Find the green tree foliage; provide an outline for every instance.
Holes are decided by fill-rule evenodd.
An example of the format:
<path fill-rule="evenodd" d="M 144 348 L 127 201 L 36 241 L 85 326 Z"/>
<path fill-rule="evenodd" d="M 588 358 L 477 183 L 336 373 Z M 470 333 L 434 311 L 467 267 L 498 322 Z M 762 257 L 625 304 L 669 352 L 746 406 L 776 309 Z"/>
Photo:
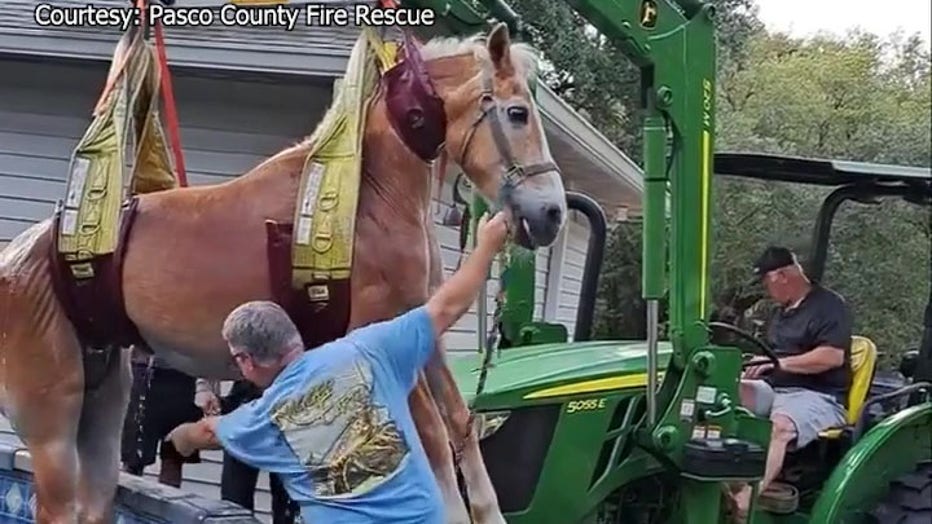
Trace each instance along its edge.
<path fill-rule="evenodd" d="M 531 41 L 541 53 L 546 65 L 542 77 L 549 87 L 589 120 L 608 138 L 638 163 L 641 157 L 641 136 L 640 77 L 638 69 L 604 36 L 595 31 L 566 1 L 510 0 L 509 3 L 528 25 Z M 752 0 L 711 0 L 717 9 L 720 62 L 739 61 L 746 53 L 745 45 L 749 36 L 761 29 Z"/>
<path fill-rule="evenodd" d="M 823 36 L 802 40 L 765 32 L 758 20 L 753 0 L 716 0 L 719 54 L 717 124 L 717 150 L 755 151 L 898 164 L 928 166 L 930 162 L 930 115 L 932 111 L 928 47 L 918 38 L 895 35 L 887 39 L 856 32 L 841 37 Z M 846 296 L 856 315 L 856 331 L 873 338 L 882 352 L 892 355 L 919 343 L 921 314 L 929 294 L 930 210 L 891 200 L 876 205 L 846 204 L 837 214 L 824 282 Z M 601 36 L 597 34 L 564 2 L 513 0 L 509 2 L 532 27 L 532 38 L 550 67 L 543 80 L 636 161 L 641 160 L 637 70 Z M 806 262 L 814 218 L 827 189 L 716 178 L 712 276 L 714 309 L 725 314 L 738 314 L 761 301 L 763 290 L 747 287 L 750 263 L 767 244 L 778 243 L 796 249 Z M 601 277 L 595 329 L 598 337 L 644 338 L 644 306 L 640 296 L 641 223 L 634 221 L 616 225 L 612 230 Z"/>
<path fill-rule="evenodd" d="M 592 30 L 584 19 L 565 1 L 512 0 L 508 2 L 527 24 L 532 43 L 540 51 L 545 62 L 541 79 L 557 94 L 588 119 L 607 137 L 625 151 L 640 151 L 638 91 L 639 77 L 638 70 L 612 45 L 603 36 Z"/>

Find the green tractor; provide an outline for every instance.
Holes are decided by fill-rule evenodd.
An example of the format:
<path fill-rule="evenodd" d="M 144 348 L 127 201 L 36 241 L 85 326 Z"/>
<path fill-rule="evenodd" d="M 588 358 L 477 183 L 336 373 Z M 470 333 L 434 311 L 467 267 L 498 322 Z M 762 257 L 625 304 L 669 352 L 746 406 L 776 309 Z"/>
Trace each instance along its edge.
<path fill-rule="evenodd" d="M 643 295 L 647 303 L 647 341 L 590 341 L 592 312 L 605 235 L 605 216 L 591 198 L 570 193 L 567 204 L 589 218 L 592 234 L 573 344 L 562 327 L 533 321 L 533 261 L 514 253 L 491 339 L 479 356 L 449 359 L 460 388 L 476 416 L 476 428 L 487 467 L 508 523 L 672 523 L 711 524 L 723 522 L 722 489 L 726 482 L 757 482 L 762 478 L 772 425 L 739 405 L 738 379 L 750 356 L 777 359 L 767 343 L 732 325 L 709 321 L 709 242 L 713 173 L 833 187 L 816 217 L 807 273 L 818 281 L 823 276 L 833 218 L 840 204 L 890 197 L 932 208 L 932 172 L 926 169 L 750 154 L 714 154 L 714 9 L 703 2 L 686 0 L 569 0 L 589 21 L 607 35 L 642 68 L 645 123 Z M 907 380 L 897 385 L 873 380 L 878 348 L 866 337 L 854 337 L 852 348 L 853 383 L 847 401 L 847 425 L 823 433 L 817 441 L 787 457 L 780 480 L 796 488 L 784 511 L 752 507 L 750 522 L 833 524 L 863 522 L 932 523 L 932 294 L 931 290 L 919 350 L 907 354 L 900 368 Z M 659 299 L 669 301 L 669 323 L 663 342 L 659 330 Z M 722 342 L 722 333 L 744 340 L 741 344 Z"/>
<path fill-rule="evenodd" d="M 589 341 L 596 278 L 604 233 L 604 215 L 592 212 L 594 202 L 580 195 L 570 194 L 570 208 L 585 209 L 593 226 L 582 297 L 573 342 L 533 343 L 503 349 L 488 368 L 481 394 L 475 395 L 482 366 L 481 357 L 450 359 L 462 392 L 477 415 L 477 430 L 486 464 L 509 522 L 718 522 L 716 513 L 681 521 L 669 515 L 688 483 L 756 478 L 755 473 L 742 472 L 692 478 L 686 468 L 695 467 L 700 474 L 715 468 L 716 464 L 691 463 L 686 458 L 678 465 L 653 446 L 647 420 L 648 347 L 645 341 Z M 853 380 L 848 400 L 848 425 L 821 433 L 819 441 L 789 454 L 779 481 L 795 486 L 799 496 L 786 499 L 789 515 L 763 514 L 754 522 L 928 522 L 932 514 L 932 405 L 929 401 L 929 357 L 932 341 L 932 300 L 930 296 L 921 349 L 906 352 L 899 368 L 906 382 L 873 381 L 878 349 L 867 337 L 855 336 L 852 347 Z M 815 218 L 807 275 L 821 281 L 828 256 L 832 221 L 839 207 L 848 200 L 868 204 L 878 198 L 898 198 L 932 208 L 932 173 L 926 169 L 750 154 L 717 154 L 714 159 L 716 174 L 833 187 Z M 676 395 L 676 416 L 690 424 L 688 444 L 720 442 L 729 435 L 722 410 L 739 409 L 723 401 L 722 386 L 712 386 L 715 377 L 729 385 L 737 381 L 740 364 L 732 366 Z M 750 333 L 719 323 L 708 323 L 749 340 L 743 355 L 773 351 Z M 759 454 L 751 460 L 761 469 L 759 453 L 767 448 L 769 429 L 763 426 L 745 438 Z M 658 375 L 666 371 L 673 349 L 669 343 L 659 342 L 657 351 Z M 543 331 L 540 323 L 529 323 L 520 330 L 526 340 Z M 913 516 L 914 520 L 885 519 L 883 515 Z M 660 405 L 665 419 L 671 410 Z M 703 357 L 698 351 L 691 360 Z"/>

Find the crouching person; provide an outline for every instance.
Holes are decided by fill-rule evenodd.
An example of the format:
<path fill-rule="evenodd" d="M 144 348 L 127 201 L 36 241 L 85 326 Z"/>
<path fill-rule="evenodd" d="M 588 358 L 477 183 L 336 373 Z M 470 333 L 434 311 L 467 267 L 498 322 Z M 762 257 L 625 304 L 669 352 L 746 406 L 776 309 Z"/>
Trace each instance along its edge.
<path fill-rule="evenodd" d="M 201 412 L 195 404 L 195 378 L 174 369 L 159 357 L 150 357 L 135 346 L 131 352 L 133 380 L 129 403 L 123 426 L 121 445 L 121 459 L 124 471 L 135 476 L 142 476 L 146 467 L 155 463 L 157 453 L 160 460 L 159 482 L 174 487 L 181 487 L 183 465 L 201 462 L 198 453 L 183 456 L 178 453 L 171 442 L 164 441 L 165 436 L 181 423 L 198 421 L 201 417 Z"/>
<path fill-rule="evenodd" d="M 505 216 L 501 213 L 479 225 L 476 248 L 460 269 L 423 305 L 393 319 L 359 328 L 342 338 L 305 353 L 297 328 L 279 306 L 269 302 L 249 302 L 238 307 L 227 317 L 222 332 L 244 377 L 265 390 L 261 398 L 243 405 L 228 414 L 178 426 L 169 437 L 183 455 L 199 449 L 219 447 L 250 466 L 280 475 L 292 499 L 300 505 L 303 519 L 311 523 L 415 522 L 429 524 L 444 524 L 442 497 L 415 428 L 407 401 L 419 373 L 435 349 L 435 340 L 467 312 L 484 283 L 493 258 L 505 242 L 508 230 Z"/>

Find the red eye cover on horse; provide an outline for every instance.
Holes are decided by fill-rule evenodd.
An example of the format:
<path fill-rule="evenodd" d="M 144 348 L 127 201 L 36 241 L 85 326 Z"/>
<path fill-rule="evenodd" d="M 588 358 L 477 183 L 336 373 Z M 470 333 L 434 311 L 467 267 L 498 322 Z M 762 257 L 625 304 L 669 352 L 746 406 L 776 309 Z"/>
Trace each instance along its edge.
<path fill-rule="evenodd" d="M 386 102 L 391 124 L 407 146 L 423 160 L 430 161 L 437 157 L 444 142 L 447 124 L 443 101 L 436 93 L 416 44 L 409 32 L 405 30 L 402 50 L 403 60 L 384 73 L 383 80 L 386 91 Z"/>

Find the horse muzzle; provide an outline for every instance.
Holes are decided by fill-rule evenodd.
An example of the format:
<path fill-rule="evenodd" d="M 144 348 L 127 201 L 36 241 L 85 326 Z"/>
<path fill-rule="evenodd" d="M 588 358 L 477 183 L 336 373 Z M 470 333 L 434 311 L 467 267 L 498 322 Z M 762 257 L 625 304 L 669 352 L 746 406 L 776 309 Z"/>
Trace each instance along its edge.
<path fill-rule="evenodd" d="M 515 241 L 518 245 L 531 250 L 552 245 L 564 225 L 566 216 L 566 208 L 565 199 L 561 200 L 547 197 L 541 192 L 523 188 L 508 192 L 504 199 L 505 206 L 509 208 L 512 214 L 513 232 Z"/>

